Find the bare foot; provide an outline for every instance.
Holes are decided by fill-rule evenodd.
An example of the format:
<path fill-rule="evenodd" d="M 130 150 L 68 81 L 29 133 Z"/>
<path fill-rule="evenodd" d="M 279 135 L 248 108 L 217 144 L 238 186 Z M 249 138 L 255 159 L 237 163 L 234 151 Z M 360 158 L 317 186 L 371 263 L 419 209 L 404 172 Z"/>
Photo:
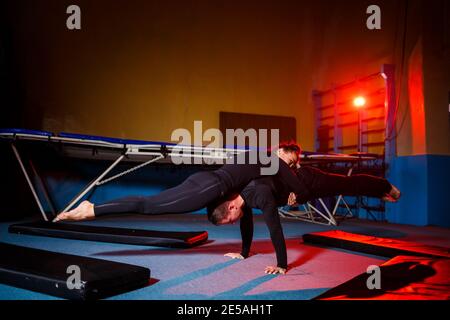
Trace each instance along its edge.
<path fill-rule="evenodd" d="M 64 221 L 76 221 L 91 220 L 95 218 L 94 209 L 94 204 L 89 202 L 90 201 L 83 201 L 79 206 L 72 210 L 59 214 L 53 221 L 53 222 Z"/>
<path fill-rule="evenodd" d="M 401 197 L 401 193 L 400 190 L 393 185 L 392 186 L 391 184 L 392 188 L 389 194 L 389 195 L 395 199 L 396 200 L 397 200 Z"/>
<path fill-rule="evenodd" d="M 391 189 L 389 193 L 390 194 L 385 194 L 382 198 L 382 200 L 389 202 L 397 202 L 401 196 L 401 194 L 400 190 L 393 185 L 390 186 L 392 187 Z"/>

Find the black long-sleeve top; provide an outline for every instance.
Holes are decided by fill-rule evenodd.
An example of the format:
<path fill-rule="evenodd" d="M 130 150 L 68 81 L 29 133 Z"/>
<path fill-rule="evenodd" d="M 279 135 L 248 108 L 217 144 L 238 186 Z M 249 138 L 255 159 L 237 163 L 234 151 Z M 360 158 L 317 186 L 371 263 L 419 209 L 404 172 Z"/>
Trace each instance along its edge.
<path fill-rule="evenodd" d="M 298 201 L 306 201 L 310 196 L 309 191 L 286 163 L 277 156 L 273 156 L 271 160 L 276 162 L 278 169 L 276 174 L 267 176 L 261 175 L 261 168 L 268 167 L 274 163 L 264 165 L 259 162 L 256 164 L 250 164 L 247 157 L 245 163 L 238 166 L 230 164 L 226 164 L 216 171 L 226 183 L 229 190 L 236 190 L 243 197 L 245 204 L 244 209 L 244 214 L 240 222 L 240 227 L 242 239 L 242 249 L 241 256 L 248 257 L 253 237 L 253 221 L 252 208 L 257 208 L 262 210 L 264 219 L 268 227 L 270 235 L 276 254 L 278 267 L 287 268 L 287 257 L 285 241 L 277 207 L 286 204 L 290 191 L 296 194 Z"/>
<path fill-rule="evenodd" d="M 252 181 L 240 194 L 245 202 L 245 206 L 243 210 L 244 214 L 240 222 L 240 228 L 242 239 L 242 248 L 241 255 L 246 258 L 249 254 L 253 237 L 253 221 L 252 208 L 256 208 L 262 210 L 263 217 L 269 230 L 271 240 L 275 250 L 277 261 L 277 266 L 283 268 L 287 269 L 287 255 L 285 241 L 279 214 L 278 213 L 278 206 L 286 204 L 289 193 L 287 187 L 277 188 L 277 180 L 270 178 L 265 178 Z"/>
<path fill-rule="evenodd" d="M 245 163 L 240 165 L 226 164 L 214 171 L 216 172 L 226 184 L 227 193 L 234 192 L 240 193 L 247 185 L 251 181 L 255 179 L 259 180 L 263 179 L 273 177 L 275 181 L 282 181 L 282 185 L 285 189 L 295 193 L 298 201 L 309 198 L 309 191 L 304 184 L 299 183 L 299 179 L 287 164 L 276 155 L 272 155 L 271 164 L 263 164 L 259 161 L 255 164 L 248 161 L 252 153 L 246 153 L 235 158 L 235 163 L 240 160 L 243 162 L 245 161 L 241 158 L 246 156 Z M 277 172 L 272 175 L 263 175 L 260 171 L 264 168 L 274 166 L 274 162 L 278 168 Z"/>

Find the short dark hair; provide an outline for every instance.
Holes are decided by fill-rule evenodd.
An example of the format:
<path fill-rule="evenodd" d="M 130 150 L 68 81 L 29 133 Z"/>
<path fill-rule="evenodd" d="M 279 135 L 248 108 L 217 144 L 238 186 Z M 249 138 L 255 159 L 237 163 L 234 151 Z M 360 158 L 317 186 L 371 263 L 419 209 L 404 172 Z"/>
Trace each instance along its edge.
<path fill-rule="evenodd" d="M 226 217 L 228 213 L 227 206 L 229 200 L 225 199 L 220 200 L 222 201 L 217 201 L 207 207 L 207 212 L 208 220 L 215 225 L 217 225 Z"/>
<path fill-rule="evenodd" d="M 287 152 L 294 152 L 298 154 L 299 156 L 301 153 L 301 148 L 299 144 L 298 144 L 294 141 L 289 141 L 285 142 L 281 142 L 279 145 L 279 149 L 282 149 Z"/>

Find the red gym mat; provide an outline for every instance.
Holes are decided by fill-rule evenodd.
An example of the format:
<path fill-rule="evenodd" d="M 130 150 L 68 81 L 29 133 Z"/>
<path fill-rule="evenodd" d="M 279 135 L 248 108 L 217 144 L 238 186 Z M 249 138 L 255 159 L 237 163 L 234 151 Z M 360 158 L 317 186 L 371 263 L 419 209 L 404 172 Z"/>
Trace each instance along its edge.
<path fill-rule="evenodd" d="M 418 256 L 442 258 L 450 258 L 450 249 L 436 246 L 425 245 L 418 243 L 402 241 L 386 238 L 349 233 L 337 230 L 335 231 L 330 231 L 307 234 L 303 235 L 303 239 L 305 243 L 324 245 L 381 256 L 394 257 L 399 255 Z"/>

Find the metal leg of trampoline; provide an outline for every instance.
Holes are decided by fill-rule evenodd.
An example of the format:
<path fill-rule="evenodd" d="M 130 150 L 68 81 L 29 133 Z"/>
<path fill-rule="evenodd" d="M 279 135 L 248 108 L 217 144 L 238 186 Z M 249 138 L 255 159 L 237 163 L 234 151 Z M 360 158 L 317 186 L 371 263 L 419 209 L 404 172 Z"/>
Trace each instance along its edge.
<path fill-rule="evenodd" d="M 47 189 L 42 179 L 38 173 L 36 169 L 32 160 L 30 158 L 29 162 L 31 169 L 33 172 L 33 174 L 37 180 L 39 184 L 44 197 L 48 204 L 53 215 L 57 214 L 56 213 L 55 207 L 49 196 Z"/>
<path fill-rule="evenodd" d="M 304 205 L 303 206 L 305 210 L 307 217 L 295 217 L 295 215 L 291 215 L 291 218 L 296 218 L 301 220 L 310 222 L 315 223 L 331 225 L 337 226 L 337 222 L 335 218 L 339 204 L 343 202 L 348 212 L 348 216 L 353 217 L 353 214 L 351 210 L 342 195 L 339 195 L 332 211 L 329 210 L 329 209 L 321 198 L 317 199 L 321 204 L 325 212 L 322 211 L 315 207 L 309 202 Z M 314 212 L 316 213 L 329 223 L 324 223 L 314 220 Z M 278 211 L 283 213 L 283 217 L 288 217 L 289 211 L 283 210 Z M 347 176 L 351 176 L 353 169 L 352 165 L 347 172 Z"/>
<path fill-rule="evenodd" d="M 337 222 L 336 221 L 326 206 L 322 199 L 318 199 L 324 208 L 327 214 L 327 215 L 322 212 L 309 203 L 309 205 L 313 210 L 323 218 L 329 222 L 329 224 L 336 226 L 337 226 Z"/>
<path fill-rule="evenodd" d="M 305 209 L 304 213 L 299 215 L 300 214 L 294 214 L 293 211 L 289 211 L 284 209 L 279 209 L 279 213 L 281 217 L 288 219 L 293 219 L 323 225 L 330 225 L 332 224 L 328 219 L 324 218 L 327 222 L 323 222 L 315 218 L 313 214 L 314 210 L 311 208 L 306 209 L 306 205 L 303 205 Z"/>
<path fill-rule="evenodd" d="M 149 164 L 157 161 L 165 157 L 161 154 L 155 154 L 156 157 L 141 164 L 113 176 L 102 181 L 102 180 L 112 169 L 118 165 L 120 161 L 122 161 L 125 156 L 126 155 L 122 155 L 109 167 L 98 177 L 86 187 L 83 191 L 78 194 L 62 212 L 65 212 L 69 210 L 85 195 L 91 190 L 95 187 L 102 185 L 118 178 L 135 171 Z"/>
<path fill-rule="evenodd" d="M 337 226 L 337 223 L 334 217 L 336 216 L 337 210 L 341 201 L 343 202 L 351 218 L 353 215 L 351 210 L 342 195 L 339 195 L 332 211 L 330 212 L 328 208 L 325 204 L 322 199 L 318 199 L 321 204 L 330 218 L 329 220 L 327 219 L 332 224 L 336 226 Z M 353 166 L 351 166 L 347 172 L 347 176 L 351 176 L 353 170 Z"/>
<path fill-rule="evenodd" d="M 86 194 L 93 188 L 97 185 L 97 183 L 103 179 L 113 168 L 117 166 L 120 161 L 125 157 L 125 155 L 121 155 L 118 159 L 115 160 L 113 164 L 112 164 L 99 176 L 92 182 L 81 192 L 67 205 L 65 209 L 61 211 L 61 213 L 65 212 L 69 210 Z"/>
<path fill-rule="evenodd" d="M 34 198 L 45 221 L 49 221 L 44 210 L 41 202 L 33 185 L 30 178 L 28 173 L 26 170 L 22 160 L 18 151 L 15 145 L 11 143 L 12 148 L 17 160 L 18 160 L 19 164 L 24 175 L 30 188 Z"/>
<path fill-rule="evenodd" d="M 340 195 L 339 196 L 334 209 L 333 211 L 333 215 L 335 215 L 337 211 L 340 202 L 341 200 L 344 204 L 346 208 L 348 213 L 348 216 L 353 217 L 353 214 L 347 203 L 343 197 L 344 196 Z M 349 169 L 348 173 L 347 171 L 347 176 L 351 176 L 353 170 L 353 166 L 352 165 Z M 344 216 L 345 218 L 347 215 L 347 214 Z"/>

